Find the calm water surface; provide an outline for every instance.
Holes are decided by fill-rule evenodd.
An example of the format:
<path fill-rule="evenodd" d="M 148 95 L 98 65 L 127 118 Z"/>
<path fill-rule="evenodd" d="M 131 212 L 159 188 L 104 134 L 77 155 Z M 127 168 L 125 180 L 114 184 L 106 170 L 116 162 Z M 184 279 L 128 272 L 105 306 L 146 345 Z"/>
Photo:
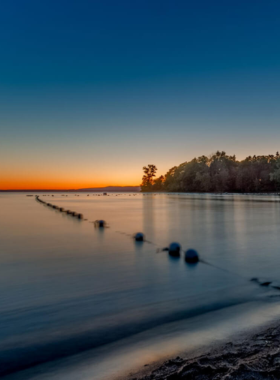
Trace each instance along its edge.
<path fill-rule="evenodd" d="M 280 282 L 280 252 L 279 243 L 280 221 L 280 208 L 279 197 L 234 195 L 222 196 L 175 194 L 146 195 L 138 194 L 100 196 L 82 193 L 63 195 L 59 193 L 45 196 L 40 195 L 41 199 L 71 210 L 82 213 L 87 220 L 81 221 L 44 206 L 25 194 L 0 193 L 0 200 L 0 273 L 0 374 L 4 375 L 85 352 L 101 352 L 107 345 L 113 351 L 114 344 L 141 334 L 190 319 L 228 309 L 234 305 L 245 305 L 257 299 L 268 299 L 271 289 L 262 288 L 249 281 L 253 276 Z M 195 248 L 203 259 L 215 266 L 203 264 L 188 266 L 183 259 L 171 259 L 166 252 L 157 253 L 157 249 L 165 247 L 172 241 L 179 241 L 184 249 Z M 131 236 L 138 231 L 144 232 L 148 242 L 136 244 Z M 98 231 L 91 222 L 101 218 L 108 222 L 109 227 Z M 274 311 L 279 308 L 274 294 Z M 150 333 L 150 338 L 161 334 Z"/>

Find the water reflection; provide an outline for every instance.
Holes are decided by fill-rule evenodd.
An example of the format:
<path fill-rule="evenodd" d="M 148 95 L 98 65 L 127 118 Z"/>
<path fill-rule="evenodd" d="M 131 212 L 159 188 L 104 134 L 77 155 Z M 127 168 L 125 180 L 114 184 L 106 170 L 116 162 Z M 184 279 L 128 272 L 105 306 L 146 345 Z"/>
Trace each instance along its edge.
<path fill-rule="evenodd" d="M 155 219 L 154 215 L 155 211 L 154 206 L 154 202 L 156 201 L 153 196 L 149 195 L 148 196 L 144 196 L 142 199 L 142 203 L 143 221 L 143 229 L 148 239 L 153 240 L 154 238 L 154 227 Z"/>

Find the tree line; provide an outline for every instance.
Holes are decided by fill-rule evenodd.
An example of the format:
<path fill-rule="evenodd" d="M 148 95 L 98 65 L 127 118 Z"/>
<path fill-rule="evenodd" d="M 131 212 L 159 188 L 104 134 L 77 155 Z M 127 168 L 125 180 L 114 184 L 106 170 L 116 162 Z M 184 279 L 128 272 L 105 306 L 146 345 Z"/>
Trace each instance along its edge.
<path fill-rule="evenodd" d="M 188 162 L 185 162 L 178 166 L 174 166 L 163 176 L 156 177 L 157 169 L 155 165 L 143 166 L 144 173 L 140 187 L 142 192 L 164 191 L 171 192 L 241 192 L 249 193 L 268 192 L 275 192 L 280 191 L 280 156 L 278 152 L 274 155 L 250 156 L 241 161 L 237 161 L 235 155 L 231 156 L 227 155 L 224 151 L 218 151 L 208 157 L 203 155 Z"/>

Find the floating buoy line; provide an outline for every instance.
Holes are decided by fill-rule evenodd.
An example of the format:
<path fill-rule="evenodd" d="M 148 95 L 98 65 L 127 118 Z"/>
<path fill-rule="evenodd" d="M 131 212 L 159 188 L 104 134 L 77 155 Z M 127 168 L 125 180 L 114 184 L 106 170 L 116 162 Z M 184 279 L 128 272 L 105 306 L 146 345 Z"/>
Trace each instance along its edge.
<path fill-rule="evenodd" d="M 198 252 L 194 249 L 188 249 L 184 255 L 185 262 L 190 265 L 194 265 L 200 263 L 207 265 L 224 272 L 240 277 L 245 280 L 249 279 L 241 275 L 233 272 L 221 267 L 215 265 L 204 260 L 199 257 Z M 37 194 L 35 198 L 39 203 L 63 213 L 81 220 L 87 221 L 87 219 L 84 219 L 83 214 L 75 212 L 70 210 L 66 210 L 62 207 L 59 207 L 48 202 L 41 200 Z M 178 242 L 173 242 L 167 247 L 163 248 L 159 248 L 155 251 L 158 253 L 165 251 L 167 251 L 170 256 L 174 258 L 180 258 L 181 254 L 181 246 Z M 253 278 L 249 280 L 263 287 L 270 287 L 277 290 L 280 290 L 280 284 L 276 283 L 277 282 L 257 278 Z M 124 232 L 118 231 L 114 232 L 125 235 L 133 238 L 135 242 L 142 243 L 148 243 L 153 245 L 158 246 L 158 245 L 150 241 L 146 240 L 145 236 L 142 232 L 138 232 L 134 235 L 128 234 Z M 97 220 L 92 222 L 96 228 L 103 229 L 109 227 L 107 223 L 103 220 Z"/>
<path fill-rule="evenodd" d="M 40 203 L 46 205 L 46 206 L 59 211 L 59 212 L 66 213 L 66 214 L 77 218 L 78 219 L 82 220 L 83 218 L 83 214 L 74 212 L 74 211 L 69 210 L 65 210 L 65 209 L 44 201 L 39 198 L 39 196 L 36 196 L 35 199 Z"/>

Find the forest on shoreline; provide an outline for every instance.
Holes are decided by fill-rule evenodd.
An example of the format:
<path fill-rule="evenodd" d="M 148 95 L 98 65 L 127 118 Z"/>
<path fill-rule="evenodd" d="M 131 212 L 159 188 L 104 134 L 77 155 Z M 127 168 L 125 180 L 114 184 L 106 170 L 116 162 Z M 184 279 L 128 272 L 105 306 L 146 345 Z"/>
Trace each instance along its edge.
<path fill-rule="evenodd" d="M 144 174 L 142 179 L 141 188 L 141 192 L 157 192 L 161 191 L 172 192 L 228 192 L 247 193 L 276 192 L 280 191 L 280 156 L 278 152 L 274 155 L 250 156 L 241 161 L 237 161 L 235 155 L 229 156 L 223 151 L 218 151 L 210 156 L 201 156 L 192 160 L 173 167 L 165 174 L 156 178 L 157 168 L 154 164 L 143 167 Z"/>

